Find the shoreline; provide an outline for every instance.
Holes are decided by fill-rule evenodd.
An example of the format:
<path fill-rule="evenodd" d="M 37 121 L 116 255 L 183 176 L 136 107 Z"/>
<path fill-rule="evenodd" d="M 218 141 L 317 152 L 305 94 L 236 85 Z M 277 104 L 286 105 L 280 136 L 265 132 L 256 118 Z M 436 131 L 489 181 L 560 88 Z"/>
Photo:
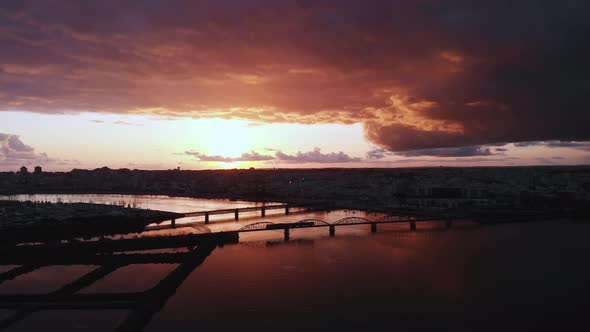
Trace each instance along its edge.
<path fill-rule="evenodd" d="M 96 236 L 124 232 L 131 232 L 144 229 L 148 224 L 164 222 L 181 216 L 181 214 L 164 211 L 131 208 L 114 205 L 87 203 L 40 203 L 0 200 L 0 239 L 5 244 L 26 241 L 42 241 L 69 238 Z"/>

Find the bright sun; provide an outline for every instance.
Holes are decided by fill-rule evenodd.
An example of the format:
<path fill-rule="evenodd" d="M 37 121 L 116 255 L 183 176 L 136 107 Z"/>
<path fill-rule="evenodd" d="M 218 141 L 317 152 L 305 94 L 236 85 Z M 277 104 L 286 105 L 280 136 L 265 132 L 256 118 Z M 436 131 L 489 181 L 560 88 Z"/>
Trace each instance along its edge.
<path fill-rule="evenodd" d="M 228 169 L 238 168 L 245 169 L 243 168 L 257 167 L 256 162 L 246 161 L 238 161 L 234 162 L 228 162 L 218 163 L 219 168 Z"/>
<path fill-rule="evenodd" d="M 251 135 L 241 122 L 215 119 L 210 121 L 210 125 L 207 129 L 207 140 L 204 144 L 207 150 L 207 154 L 212 155 L 220 155 L 226 157 L 238 157 L 243 153 L 252 150 L 252 139 Z"/>

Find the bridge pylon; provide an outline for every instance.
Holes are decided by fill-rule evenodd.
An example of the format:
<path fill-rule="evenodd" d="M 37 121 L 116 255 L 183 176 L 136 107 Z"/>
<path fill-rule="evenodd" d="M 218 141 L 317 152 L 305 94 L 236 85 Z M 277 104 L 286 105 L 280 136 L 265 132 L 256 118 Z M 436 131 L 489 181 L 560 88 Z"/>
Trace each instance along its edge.
<path fill-rule="evenodd" d="M 376 233 L 377 231 L 377 223 L 371 223 L 371 231 L 372 233 Z"/>

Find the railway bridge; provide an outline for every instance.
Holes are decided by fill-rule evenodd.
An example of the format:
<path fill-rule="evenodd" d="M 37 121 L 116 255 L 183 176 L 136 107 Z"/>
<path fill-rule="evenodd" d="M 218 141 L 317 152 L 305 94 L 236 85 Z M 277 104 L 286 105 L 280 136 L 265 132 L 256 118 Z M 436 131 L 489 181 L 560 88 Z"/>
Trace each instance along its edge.
<path fill-rule="evenodd" d="M 360 217 L 346 217 L 331 223 L 317 219 L 304 219 L 296 222 L 286 223 L 258 222 L 244 226 L 235 232 L 239 233 L 246 232 L 250 232 L 274 230 L 283 230 L 285 242 L 289 240 L 291 229 L 328 227 L 329 231 L 329 235 L 334 237 L 337 227 L 356 225 L 370 225 L 372 234 L 376 232 L 379 224 L 408 224 L 411 231 L 416 230 L 416 224 L 422 222 L 439 222 L 444 223 L 445 228 L 451 228 L 453 221 L 451 218 L 442 216 L 425 216 L 395 215 L 387 215 L 375 220 L 371 220 Z"/>

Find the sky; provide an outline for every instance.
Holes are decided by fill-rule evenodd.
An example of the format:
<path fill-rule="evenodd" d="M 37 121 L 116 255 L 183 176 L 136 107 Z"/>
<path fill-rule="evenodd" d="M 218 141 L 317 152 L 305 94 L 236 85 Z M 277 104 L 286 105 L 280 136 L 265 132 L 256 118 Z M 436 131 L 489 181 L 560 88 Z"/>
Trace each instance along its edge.
<path fill-rule="evenodd" d="M 590 1 L 499 0 L 327 1 L 296 0 L 136 1 L 1 0 L 0 11 L 0 171 L 40 165 L 49 170 L 104 167 L 150 169 L 270 168 L 275 167 L 372 167 L 570 165 L 590 163 L 589 97 L 590 91 Z"/>

